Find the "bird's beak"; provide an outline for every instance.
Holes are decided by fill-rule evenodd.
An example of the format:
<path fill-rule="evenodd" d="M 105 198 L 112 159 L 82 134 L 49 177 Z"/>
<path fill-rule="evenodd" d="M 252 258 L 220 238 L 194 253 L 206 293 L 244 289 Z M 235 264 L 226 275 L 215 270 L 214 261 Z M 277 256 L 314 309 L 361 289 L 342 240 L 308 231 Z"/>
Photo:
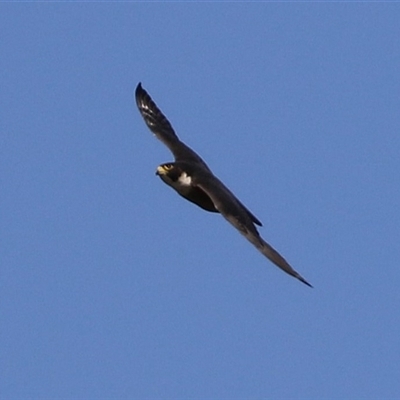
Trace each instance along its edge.
<path fill-rule="evenodd" d="M 155 174 L 158 175 L 164 175 L 166 171 L 165 170 L 162 166 L 158 166 Z"/>

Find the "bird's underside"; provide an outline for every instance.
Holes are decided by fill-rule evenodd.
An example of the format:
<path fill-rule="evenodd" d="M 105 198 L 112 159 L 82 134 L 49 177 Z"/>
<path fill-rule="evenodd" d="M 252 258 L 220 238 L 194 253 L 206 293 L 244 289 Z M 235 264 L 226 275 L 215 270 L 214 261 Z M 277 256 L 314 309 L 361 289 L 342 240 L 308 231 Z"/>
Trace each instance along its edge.
<path fill-rule="evenodd" d="M 263 225 L 233 194 L 211 171 L 205 162 L 189 147 L 179 140 L 170 123 L 139 83 L 135 92 L 136 102 L 140 112 L 150 130 L 168 147 L 174 156 L 175 162 L 161 164 L 157 169 L 157 173 L 163 181 L 174 189 L 183 197 L 207 211 L 220 213 L 266 257 L 285 272 L 311 287 L 313 286 L 293 269 L 285 259 L 261 237 L 255 225 Z"/>

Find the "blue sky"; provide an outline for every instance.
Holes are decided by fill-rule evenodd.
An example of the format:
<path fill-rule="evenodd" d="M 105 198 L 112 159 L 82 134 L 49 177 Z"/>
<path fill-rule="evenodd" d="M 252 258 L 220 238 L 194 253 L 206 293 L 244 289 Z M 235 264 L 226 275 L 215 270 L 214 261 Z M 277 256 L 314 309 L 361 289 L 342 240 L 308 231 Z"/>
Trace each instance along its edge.
<path fill-rule="evenodd" d="M 400 328 L 400 245 L 400 110 L 400 6 L 393 3 L 190 3 L 4 3 L 0 5 L 0 141 L 0 216 L 1 398 L 8 399 L 245 399 L 399 398 Z M 278 270 L 217 214 L 207 213 L 181 198 L 155 176 L 156 166 L 173 159 L 168 150 L 150 134 L 136 108 L 132 94 L 139 80 L 168 117 L 181 139 L 198 152 L 231 190 L 265 224 L 259 231 L 315 288 L 309 288 Z"/>

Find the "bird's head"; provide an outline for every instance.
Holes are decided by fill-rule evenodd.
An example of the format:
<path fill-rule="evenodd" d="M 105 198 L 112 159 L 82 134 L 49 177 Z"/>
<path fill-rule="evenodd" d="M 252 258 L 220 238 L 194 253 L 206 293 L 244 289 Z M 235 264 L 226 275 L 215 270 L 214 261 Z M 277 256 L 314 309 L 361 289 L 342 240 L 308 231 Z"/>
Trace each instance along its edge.
<path fill-rule="evenodd" d="M 156 175 L 158 175 L 166 184 L 178 183 L 181 185 L 190 185 L 191 179 L 182 167 L 182 166 L 177 163 L 165 163 L 158 166 L 156 171 Z"/>
<path fill-rule="evenodd" d="M 171 178 L 177 173 L 177 169 L 174 163 L 166 163 L 162 164 L 157 167 L 156 174 L 157 175 L 161 177 L 165 175 L 170 176 Z"/>

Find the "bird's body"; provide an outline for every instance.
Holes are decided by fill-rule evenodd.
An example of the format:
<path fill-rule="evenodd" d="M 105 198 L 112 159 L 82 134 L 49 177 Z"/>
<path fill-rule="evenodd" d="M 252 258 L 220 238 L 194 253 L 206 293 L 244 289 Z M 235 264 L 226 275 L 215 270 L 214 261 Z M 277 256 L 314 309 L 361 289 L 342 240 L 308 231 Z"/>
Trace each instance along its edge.
<path fill-rule="evenodd" d="M 190 175 L 190 166 L 183 165 L 182 167 L 186 170 L 181 170 L 176 163 L 174 165 L 170 164 L 165 164 L 158 167 L 156 174 L 167 184 L 177 191 L 178 194 L 207 211 L 214 212 L 218 212 L 209 196 L 202 190 L 192 185 L 192 175 Z"/>
<path fill-rule="evenodd" d="M 178 138 L 169 122 L 139 83 L 136 89 L 135 95 L 137 105 L 148 127 L 171 151 L 175 158 L 175 162 L 161 164 L 157 169 L 156 174 L 167 184 L 176 190 L 178 194 L 207 211 L 220 213 L 263 254 L 282 270 L 309 286 L 312 287 L 304 278 L 293 269 L 281 255 L 262 239 L 255 225 L 263 225 L 211 171 L 205 162 L 195 152 L 182 142 Z"/>

